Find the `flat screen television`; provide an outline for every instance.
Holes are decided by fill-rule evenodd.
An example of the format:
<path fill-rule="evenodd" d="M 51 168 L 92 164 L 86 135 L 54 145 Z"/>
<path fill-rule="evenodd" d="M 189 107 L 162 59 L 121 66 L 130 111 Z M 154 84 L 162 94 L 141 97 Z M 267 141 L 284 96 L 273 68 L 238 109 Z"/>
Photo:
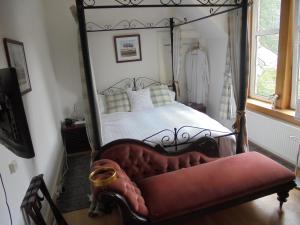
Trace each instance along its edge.
<path fill-rule="evenodd" d="M 0 69 L 0 143 L 7 147 L 10 150 L 18 156 L 25 158 L 31 158 L 35 156 L 30 134 L 27 121 L 20 90 L 15 69 L 13 68 L 8 68 L 4 69 Z"/>

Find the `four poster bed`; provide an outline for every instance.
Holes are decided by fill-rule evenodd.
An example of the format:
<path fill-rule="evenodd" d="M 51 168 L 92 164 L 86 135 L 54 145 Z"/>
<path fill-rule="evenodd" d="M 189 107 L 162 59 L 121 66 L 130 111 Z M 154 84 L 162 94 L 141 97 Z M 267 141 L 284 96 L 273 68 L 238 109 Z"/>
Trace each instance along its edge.
<path fill-rule="evenodd" d="M 174 77 L 174 40 L 173 36 L 174 28 L 182 26 L 214 16 L 229 12 L 241 8 L 243 14 L 242 18 L 241 37 L 241 49 L 240 72 L 241 76 L 239 80 L 240 84 L 239 102 L 237 104 L 237 115 L 236 122 L 234 126 L 235 131 L 231 132 L 223 129 L 218 130 L 211 127 L 205 127 L 192 124 L 181 124 L 181 126 L 166 127 L 157 130 L 153 130 L 154 132 L 143 137 L 139 136 L 138 140 L 143 140 L 147 143 L 151 143 L 151 137 L 161 134 L 161 143 L 157 143 L 164 147 L 169 147 L 169 145 L 174 145 L 177 151 L 177 144 L 186 144 L 203 138 L 195 134 L 197 130 L 205 136 L 216 137 L 217 143 L 220 136 L 236 135 L 236 153 L 244 152 L 244 148 L 246 140 L 245 119 L 244 113 L 245 109 L 247 78 L 246 48 L 247 20 L 247 9 L 248 1 L 236 0 L 197 0 L 193 1 L 183 0 L 156 0 L 152 1 L 134 0 L 115 0 L 111 1 L 83 0 L 76 0 L 81 46 L 84 69 L 86 81 L 88 98 L 90 110 L 90 116 L 93 138 L 93 146 L 95 150 L 100 150 L 102 145 L 116 139 L 107 137 L 101 133 L 101 128 L 102 122 L 97 109 L 97 94 L 95 94 L 95 84 L 91 68 L 89 53 L 87 33 L 92 32 L 102 32 L 147 29 L 170 29 L 172 69 L 172 82 L 171 87 L 176 93 L 176 81 Z M 170 7 L 205 7 L 209 9 L 209 14 L 200 18 L 186 18 L 180 19 L 176 18 L 162 19 L 157 22 L 142 22 L 136 19 L 128 20 L 124 20 L 114 25 L 100 25 L 94 22 L 85 20 L 85 11 L 93 9 L 101 9 L 106 10 L 110 9 L 133 8 L 167 8 Z M 172 132 L 173 137 L 164 138 L 163 131 Z M 188 141 L 182 141 L 178 140 L 179 135 Z M 214 129 L 218 134 L 211 135 Z M 192 134 L 188 134 L 193 127 Z M 212 142 L 211 138 L 205 138 Z M 195 138 L 186 138 L 186 136 L 193 137 Z M 104 136 L 104 142 L 102 142 L 103 136 Z M 168 143 L 162 143 L 167 140 Z M 104 133 L 106 129 L 102 129 Z M 179 134 L 180 130 L 183 134 Z M 186 128 L 190 129 L 188 132 Z M 202 130 L 207 132 L 200 132 Z"/>
<path fill-rule="evenodd" d="M 93 134 L 93 146 L 96 152 L 93 170 L 90 177 L 91 181 L 98 176 L 100 184 L 107 185 L 116 178 L 118 182 L 112 184 L 120 183 L 122 190 L 116 191 L 101 187 L 94 186 L 93 193 L 92 211 L 99 207 L 98 202 L 105 204 L 104 211 L 110 211 L 111 203 L 116 204 L 120 207 L 125 223 L 132 224 L 148 224 L 154 222 L 137 209 L 144 203 L 137 185 L 135 184 L 142 176 L 146 182 L 150 181 L 149 176 L 153 176 L 154 180 L 159 179 L 161 173 L 166 173 L 165 177 L 176 176 L 169 180 L 174 182 L 174 178 L 189 176 L 188 171 L 198 170 L 193 176 L 198 183 L 194 185 L 194 189 L 200 187 L 204 187 L 200 177 L 205 175 L 208 182 L 215 173 L 220 175 L 213 180 L 221 180 L 225 177 L 229 177 L 235 172 L 234 187 L 238 189 L 238 183 L 246 183 L 250 180 L 242 174 L 248 169 L 247 157 L 252 167 L 257 159 L 262 160 L 261 170 L 251 176 L 255 181 L 247 186 L 245 190 L 252 185 L 261 185 L 256 177 L 263 171 L 272 171 L 272 166 L 265 166 L 264 159 L 259 156 L 244 155 L 230 157 L 221 161 L 214 158 L 224 154 L 219 152 L 218 145 L 224 147 L 222 140 L 230 140 L 234 142 L 231 135 L 236 134 L 236 153 L 244 153 L 247 140 L 247 136 L 245 124 L 245 109 L 248 75 L 247 50 L 247 16 L 248 0 L 155 0 L 151 1 L 139 0 L 112 0 L 108 1 L 92 0 L 76 0 L 82 55 Z M 195 112 L 176 102 L 166 106 L 166 111 L 161 107 L 154 108 L 151 112 L 154 116 L 153 120 L 142 125 L 153 129 L 151 133 L 144 132 L 141 127 L 135 128 L 135 135 L 130 135 L 131 139 L 125 139 L 131 131 L 125 130 L 121 131 L 116 125 L 126 122 L 133 124 L 135 118 L 140 124 L 149 113 L 145 114 L 130 112 L 126 114 L 118 113 L 99 116 L 97 95 L 91 67 L 87 34 L 89 32 L 102 32 L 126 30 L 153 29 L 170 29 L 172 65 L 172 81 L 171 88 L 176 92 L 176 81 L 174 75 L 173 34 L 174 28 L 188 24 L 241 8 L 241 25 L 239 85 L 236 119 L 233 133 L 203 114 Z M 114 25 L 100 25 L 93 22 L 85 22 L 85 12 L 94 9 L 103 10 L 129 8 L 135 9 L 144 8 L 167 8 L 169 7 L 203 7 L 208 8 L 209 14 L 200 18 L 182 19 L 173 18 L 163 19 L 156 23 L 142 22 L 135 19 L 131 20 L 124 20 Z M 279 197 L 281 204 L 286 201 L 287 193 L 294 185 L 292 175 L 286 171 L 285 180 L 274 187 L 267 186 L 273 182 L 269 181 L 268 185 L 246 195 L 242 189 L 238 194 L 241 198 L 236 199 L 234 195 L 221 204 L 219 200 L 212 205 L 208 205 L 201 208 L 201 212 L 207 212 L 244 202 L 273 193 L 280 192 Z M 192 117 L 200 118 L 203 123 L 199 124 L 196 120 L 190 121 L 179 121 L 180 111 L 188 114 L 187 118 Z M 172 123 L 168 124 L 161 120 L 157 121 L 162 114 L 171 114 L 175 112 L 171 117 Z M 216 166 L 221 166 L 223 161 L 227 166 L 227 173 L 221 170 L 216 173 Z M 112 173 L 107 177 L 103 177 L 106 183 L 101 183 L 101 175 L 96 172 Z M 132 90 L 137 90 L 138 79 L 133 79 Z M 114 85 L 100 93 L 110 92 L 117 87 Z M 176 192 L 183 194 L 181 187 L 178 183 Z M 192 190 L 188 183 L 184 183 L 187 190 Z M 198 210 L 199 206 L 186 211 L 188 212 Z M 180 151 L 165 151 L 169 147 Z M 229 184 L 227 192 L 231 192 L 233 186 Z M 218 189 L 219 183 L 215 182 L 214 190 Z M 185 214 L 185 209 L 181 209 L 180 215 Z M 230 169 L 232 161 L 235 166 L 233 170 Z M 158 122 L 162 127 L 152 125 Z M 108 163 L 107 158 L 116 161 Z M 150 184 L 151 194 L 155 193 Z M 157 156 L 158 154 L 167 155 L 168 157 Z M 101 137 L 106 145 L 102 146 Z M 128 124 L 124 124 L 123 128 L 128 128 Z M 126 193 L 129 193 L 129 199 L 126 199 Z M 201 168 L 208 168 L 205 173 Z M 153 85 L 161 85 L 155 81 Z M 119 136 L 111 136 L 116 132 Z M 145 89 L 148 85 L 141 84 Z M 187 143 L 188 147 L 181 147 Z M 201 176 L 196 178 L 198 172 Z M 154 195 L 149 200 L 155 199 Z M 131 119 L 127 114 L 131 113 Z M 100 163 L 99 159 L 105 159 Z M 160 185 L 160 181 L 154 185 Z M 201 166 L 197 164 L 208 164 Z M 173 193 L 172 198 L 177 195 Z M 216 160 L 216 164 L 211 163 Z M 181 200 L 177 198 L 177 203 Z"/>

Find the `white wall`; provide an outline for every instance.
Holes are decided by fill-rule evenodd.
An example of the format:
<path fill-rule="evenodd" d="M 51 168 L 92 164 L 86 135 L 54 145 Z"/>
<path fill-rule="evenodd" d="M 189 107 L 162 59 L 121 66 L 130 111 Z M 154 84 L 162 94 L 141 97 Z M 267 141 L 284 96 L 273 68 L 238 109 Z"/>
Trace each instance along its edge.
<path fill-rule="evenodd" d="M 89 33 L 89 42 L 91 59 L 93 66 L 96 81 L 96 85 L 98 90 L 103 90 L 116 82 L 117 82 L 124 78 L 131 77 L 139 77 L 143 76 L 157 80 L 159 80 L 159 64 L 158 60 L 157 39 L 157 33 L 149 30 L 143 30 L 139 31 L 125 32 L 126 31 L 119 32 L 109 32 Z M 116 63 L 113 36 L 119 35 L 123 35 L 126 34 L 140 34 L 141 44 L 142 57 L 142 61 L 131 62 L 121 63 Z"/>
<path fill-rule="evenodd" d="M 60 133 L 60 121 L 62 118 L 62 113 L 60 101 L 58 97 L 57 81 L 54 74 L 54 70 L 50 55 L 47 34 L 45 28 L 44 13 L 41 1 L 37 0 L 28 0 L 24 1 L 14 0 L 0 0 L 0 38 L 2 43 L 2 38 L 6 37 L 24 42 L 29 74 L 32 87 L 32 91 L 23 96 L 23 100 L 28 122 L 36 157 L 32 159 L 23 159 L 16 156 L 3 146 L 0 146 L 0 170 L 6 187 L 8 198 L 8 202 L 11 208 L 14 225 L 23 225 L 24 223 L 20 209 L 20 205 L 30 181 L 31 177 L 43 173 L 47 185 L 51 190 L 62 158 L 62 145 Z M 3 225 L 9 224 L 9 219 L 2 188 L 0 186 L 0 224 Z M 3 46 L 4 45 L 0 43 L 0 68 L 7 67 Z M 9 173 L 8 165 L 12 160 L 16 160 L 18 167 L 17 172 L 13 174 Z"/>
<path fill-rule="evenodd" d="M 79 57 L 77 37 L 78 35 L 77 26 L 69 9 L 71 5 L 75 4 L 75 0 L 47 0 L 43 2 L 45 9 L 47 31 L 48 41 L 49 39 L 50 52 L 58 84 L 58 88 L 60 96 L 62 110 L 63 108 L 64 117 L 70 117 L 73 111 L 73 105 L 82 99 L 82 87 L 80 77 Z"/>
<path fill-rule="evenodd" d="M 131 31 L 99 32 L 93 33 L 88 33 L 91 60 L 93 65 L 94 73 L 98 90 L 103 90 L 108 87 L 124 78 L 130 78 L 143 76 L 157 80 L 160 80 L 160 67 L 158 46 L 160 42 L 160 30 L 133 30 Z M 164 18 L 169 18 L 171 11 L 168 9 L 157 9 L 153 10 L 149 9 L 141 9 L 137 10 L 129 9 L 113 9 L 109 10 L 104 10 L 100 11 L 92 10 L 87 12 L 87 22 L 91 21 L 99 25 L 114 25 L 123 20 L 131 21 L 132 19 L 136 19 L 143 23 L 150 22 L 157 22 Z M 114 44 L 114 40 L 113 37 L 119 35 L 125 35 L 128 34 L 140 34 L 141 41 L 142 61 L 120 63 L 116 63 Z"/>

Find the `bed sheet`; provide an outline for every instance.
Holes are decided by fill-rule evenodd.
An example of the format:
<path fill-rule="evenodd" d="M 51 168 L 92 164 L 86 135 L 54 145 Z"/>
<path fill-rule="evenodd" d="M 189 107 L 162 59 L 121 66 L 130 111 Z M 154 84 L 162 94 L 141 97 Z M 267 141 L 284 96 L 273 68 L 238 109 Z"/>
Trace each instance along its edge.
<path fill-rule="evenodd" d="M 229 129 L 207 115 L 175 101 L 173 104 L 157 107 L 150 110 L 137 112 L 119 112 L 108 114 L 101 114 L 101 123 L 102 137 L 103 145 L 118 139 L 127 138 L 142 140 L 164 129 L 168 129 L 172 130 L 175 128 L 179 128 L 183 126 L 193 126 L 228 133 L 232 132 Z M 231 135 L 220 139 L 219 145 L 220 155 L 223 156 L 227 156 L 235 154 L 235 136 Z M 197 130 L 190 128 L 185 128 L 185 131 L 193 135 Z M 159 134 L 154 141 L 159 143 L 162 137 Z M 218 136 L 222 134 L 218 132 L 212 132 L 212 136 Z"/>

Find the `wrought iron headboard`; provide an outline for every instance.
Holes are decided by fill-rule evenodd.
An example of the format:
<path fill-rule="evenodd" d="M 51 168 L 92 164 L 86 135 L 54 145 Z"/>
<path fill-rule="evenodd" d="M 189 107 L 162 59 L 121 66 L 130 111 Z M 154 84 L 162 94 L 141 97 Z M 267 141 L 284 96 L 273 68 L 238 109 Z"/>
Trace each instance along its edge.
<path fill-rule="evenodd" d="M 111 94 L 124 91 L 124 90 L 128 89 L 137 90 L 147 88 L 149 87 L 164 84 L 160 82 L 150 78 L 144 77 L 138 77 L 136 78 L 126 78 L 119 81 L 106 89 L 102 91 L 98 91 L 98 94 L 108 95 Z"/>

